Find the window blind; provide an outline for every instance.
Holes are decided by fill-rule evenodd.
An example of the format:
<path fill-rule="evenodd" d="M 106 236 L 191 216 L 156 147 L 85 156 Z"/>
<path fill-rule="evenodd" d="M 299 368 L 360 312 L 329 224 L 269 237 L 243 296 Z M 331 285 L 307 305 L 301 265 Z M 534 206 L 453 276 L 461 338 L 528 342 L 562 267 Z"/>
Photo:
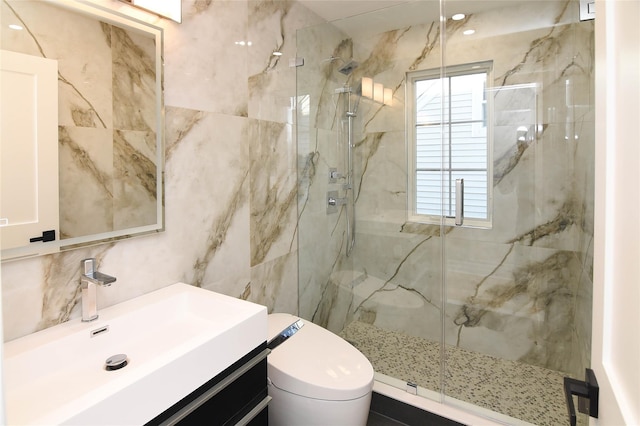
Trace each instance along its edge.
<path fill-rule="evenodd" d="M 488 220 L 488 134 L 486 124 L 486 93 L 487 71 L 471 71 L 441 78 L 437 75 L 415 80 L 415 210 L 417 215 L 455 216 L 455 180 L 462 178 L 465 182 L 465 200 L 464 205 L 465 217 L 482 220 Z"/>

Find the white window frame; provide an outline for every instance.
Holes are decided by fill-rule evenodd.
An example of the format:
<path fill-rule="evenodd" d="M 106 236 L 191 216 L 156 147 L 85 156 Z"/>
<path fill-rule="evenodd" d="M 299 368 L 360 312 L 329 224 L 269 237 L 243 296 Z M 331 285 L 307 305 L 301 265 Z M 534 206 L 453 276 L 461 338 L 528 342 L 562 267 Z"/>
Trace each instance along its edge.
<path fill-rule="evenodd" d="M 443 223 L 448 226 L 455 226 L 455 218 L 443 214 L 439 215 L 417 214 L 417 183 L 416 160 L 417 156 L 416 111 L 416 101 L 415 86 L 418 81 L 472 74 L 482 72 L 486 73 L 486 112 L 487 134 L 487 219 L 469 218 L 465 217 L 463 227 L 492 228 L 493 192 L 493 126 L 491 125 L 493 117 L 493 105 L 492 88 L 493 78 L 492 74 L 493 66 L 492 60 L 474 63 L 449 66 L 444 70 L 435 69 L 407 72 L 406 79 L 406 118 L 407 122 L 408 154 L 408 222 L 431 224 L 439 224 Z M 450 117 L 443 117 L 440 122 L 441 128 L 445 125 L 451 125 Z M 446 169 L 443 164 L 440 171 L 444 173 Z"/>

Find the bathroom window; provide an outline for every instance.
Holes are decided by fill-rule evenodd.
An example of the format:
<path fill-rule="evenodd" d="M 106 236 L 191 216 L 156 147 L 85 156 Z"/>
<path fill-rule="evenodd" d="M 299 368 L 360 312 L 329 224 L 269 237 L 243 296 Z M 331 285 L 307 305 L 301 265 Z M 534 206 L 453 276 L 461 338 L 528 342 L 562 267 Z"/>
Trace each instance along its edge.
<path fill-rule="evenodd" d="M 408 89 L 408 125 L 410 136 L 410 221 L 426 223 L 439 223 L 444 215 L 446 224 L 453 225 L 456 208 L 456 179 L 464 179 L 464 226 L 491 227 L 492 172 L 490 119 L 491 103 L 488 96 L 491 79 L 492 62 L 484 62 L 448 67 L 442 75 L 440 69 L 411 72 L 407 75 Z"/>

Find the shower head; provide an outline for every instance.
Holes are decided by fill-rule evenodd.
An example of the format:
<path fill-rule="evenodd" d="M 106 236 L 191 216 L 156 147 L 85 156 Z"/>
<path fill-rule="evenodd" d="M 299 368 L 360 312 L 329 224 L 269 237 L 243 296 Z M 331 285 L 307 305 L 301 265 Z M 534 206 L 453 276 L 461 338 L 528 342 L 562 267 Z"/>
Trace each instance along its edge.
<path fill-rule="evenodd" d="M 352 73 L 355 68 L 359 66 L 358 62 L 351 59 L 348 62 L 337 56 L 330 56 L 330 57 L 321 61 L 322 62 L 328 62 L 332 63 L 339 61 L 344 64 L 337 70 L 341 73 L 348 76 Z"/>
<path fill-rule="evenodd" d="M 359 65 L 358 62 L 357 62 L 352 59 L 337 70 L 344 75 L 350 75 L 353 71 Z"/>

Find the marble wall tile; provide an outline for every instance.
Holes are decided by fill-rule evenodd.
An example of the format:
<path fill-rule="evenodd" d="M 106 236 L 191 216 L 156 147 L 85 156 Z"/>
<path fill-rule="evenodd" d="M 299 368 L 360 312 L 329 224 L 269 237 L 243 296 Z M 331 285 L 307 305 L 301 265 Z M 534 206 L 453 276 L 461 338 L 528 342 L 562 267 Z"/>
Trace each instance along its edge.
<path fill-rule="evenodd" d="M 294 124 L 295 110 L 295 81 L 296 75 L 295 68 L 290 69 L 274 70 L 265 73 L 256 74 L 249 77 L 249 94 L 248 117 L 282 123 Z"/>
<path fill-rule="evenodd" d="M 354 171 L 357 177 L 355 183 L 357 202 L 356 200 L 357 217 L 366 220 L 397 223 L 398 219 L 404 222 L 406 218 L 407 194 L 406 164 L 407 160 L 405 136 L 404 132 L 390 132 L 368 133 L 361 139 L 355 139 L 355 146 L 354 153 L 356 160 L 354 167 Z M 375 191 L 367 190 L 375 187 Z"/>
<path fill-rule="evenodd" d="M 251 247 L 251 265 L 253 266 L 286 254 L 295 249 L 296 210 L 297 188 L 295 176 L 295 145 L 292 126 L 288 124 L 252 120 L 249 149 L 250 153 Z"/>
<path fill-rule="evenodd" d="M 113 223 L 114 229 L 123 229 L 155 224 L 157 220 L 157 159 L 156 136 L 155 132 L 131 131 L 115 130 L 113 134 L 113 182 L 114 214 Z"/>
<path fill-rule="evenodd" d="M 183 267 L 187 272 L 182 280 L 198 286 L 225 278 L 227 273 L 247 272 L 249 267 L 249 256 L 247 243 L 249 236 L 249 122 L 243 118 L 217 114 L 169 108 L 167 112 L 167 126 L 187 124 L 178 131 L 168 131 L 169 135 L 181 137 L 171 148 L 171 155 L 167 160 L 166 209 L 167 231 L 171 224 L 182 231 L 179 235 L 174 233 L 172 250 L 181 253 L 187 263 Z"/>
<path fill-rule="evenodd" d="M 3 336 L 6 341 L 35 332 L 43 314 L 43 280 L 44 272 L 41 266 L 41 258 L 35 258 L 18 261 L 19 267 L 15 267 L 9 263 L 2 263 L 2 284 Z"/>
<path fill-rule="evenodd" d="M 252 42 L 252 49 L 254 53 L 250 59 L 249 68 L 249 75 L 265 74 L 274 70 L 285 70 L 289 68 L 289 58 L 296 57 L 296 33 L 298 29 L 316 25 L 324 22 L 324 20 L 309 10 L 301 3 L 291 0 L 249 0 L 248 5 L 249 38 Z M 274 56 L 272 52 L 281 52 L 282 56 Z"/>
<path fill-rule="evenodd" d="M 347 180 L 342 177 L 329 184 L 329 168 L 335 168 L 343 177 L 347 173 L 345 149 L 347 143 L 346 94 L 335 91 L 346 86 L 359 93 L 359 71 L 362 65 L 361 59 L 356 55 L 354 43 L 347 35 L 330 24 L 313 26 L 297 32 L 298 54 L 304 56 L 305 65 L 297 69 L 298 115 L 299 198 L 298 203 L 300 234 L 299 238 L 300 278 L 300 315 L 323 325 L 336 332 L 342 328 L 336 325 L 344 320 L 336 304 L 328 303 L 338 293 L 331 280 L 332 271 L 352 269 L 353 259 L 344 257 L 347 245 L 346 218 L 348 211 L 342 206 L 335 213 L 327 214 L 327 191 L 336 191 L 339 198 L 349 195 L 342 189 Z M 379 137 L 369 142 L 360 134 L 354 136 L 354 142 L 362 151 L 373 150 L 379 145 Z M 350 75 L 343 75 L 337 70 L 353 58 L 361 64 Z M 355 122 L 359 121 L 365 106 L 355 95 L 351 95 L 352 109 L 359 101 Z M 363 168 L 364 163 L 353 166 Z"/>
<path fill-rule="evenodd" d="M 249 2 L 248 23 L 248 38 L 252 43 L 248 66 L 249 80 L 249 93 L 248 116 L 257 119 L 294 124 L 296 87 L 296 68 L 290 66 L 289 61 L 296 57 L 296 29 L 317 24 L 323 20 L 311 12 L 298 2 L 287 0 L 253 0 Z M 275 51 L 282 55 L 273 55 Z"/>
<path fill-rule="evenodd" d="M 109 129 L 74 127 L 59 127 L 59 187 L 60 209 L 60 232 L 63 239 L 79 236 L 108 232 L 114 229 L 114 167 L 113 158 L 114 151 L 113 140 L 114 132 Z"/>
<path fill-rule="evenodd" d="M 217 1 L 185 0 L 182 5 L 183 21 L 182 25 L 170 25 L 166 27 L 165 40 L 165 104 L 184 108 L 247 117 L 248 76 L 247 67 L 251 46 L 236 44 L 247 40 L 248 5 L 246 1 L 235 1 L 229 0 Z"/>
<path fill-rule="evenodd" d="M 269 312 L 283 312 L 297 314 L 298 295 L 297 288 L 298 279 L 297 270 L 297 257 L 295 252 L 293 252 L 270 261 L 264 262 L 256 266 L 251 269 L 251 282 L 240 298 L 267 306 Z"/>
<path fill-rule="evenodd" d="M 579 357 L 580 362 L 574 365 L 574 371 L 570 372 L 579 378 L 582 374 L 583 368 L 591 365 L 591 341 L 592 319 L 593 285 L 593 275 L 592 271 L 593 265 L 593 244 L 591 244 L 587 254 L 582 261 L 583 268 L 581 272 L 579 284 L 576 293 L 576 297 L 573 323 L 575 324 L 574 340 L 573 341 L 576 346 L 573 352 Z"/>
<path fill-rule="evenodd" d="M 265 74 L 271 71 L 286 69 L 288 65 L 288 58 L 295 56 L 295 28 L 289 25 L 293 8 L 297 5 L 295 1 L 285 0 L 281 1 L 265 0 L 256 1 L 252 0 L 248 2 L 248 32 L 247 37 L 251 44 L 252 53 L 248 63 L 248 75 L 253 76 L 260 74 Z M 283 55 L 272 55 L 275 51 Z"/>
<path fill-rule="evenodd" d="M 337 71 L 343 64 L 353 56 L 353 45 L 349 37 L 331 24 L 321 24 L 297 32 L 297 42 L 300 47 L 304 46 L 303 52 L 299 49 L 298 55 L 304 56 L 305 66 L 297 68 L 296 74 L 297 86 L 297 95 L 300 102 L 300 97 L 309 97 L 305 101 L 305 107 L 308 113 L 309 119 L 308 125 L 312 128 L 330 130 L 336 127 L 336 108 L 339 96 L 335 94 L 336 89 L 341 88 L 346 84 L 351 84 L 352 80 Z M 332 60 L 331 58 L 341 58 Z"/>
<path fill-rule="evenodd" d="M 131 31 L 112 26 L 110 36 L 113 60 L 113 127 L 119 130 L 153 131 L 157 128 L 156 93 L 156 65 L 155 60 L 156 48 L 154 40 Z"/>
<path fill-rule="evenodd" d="M 326 288 L 331 272 L 339 260 L 343 264 L 349 262 L 341 254 L 346 249 L 345 208 L 338 209 L 335 213 L 327 214 L 327 192 L 331 190 L 340 191 L 340 183 L 329 183 L 329 167 L 343 167 L 336 157 L 339 151 L 336 146 L 337 134 L 328 130 L 318 129 L 309 134 L 312 129 L 299 126 L 298 141 L 302 133 L 307 135 L 307 151 L 299 150 L 298 179 L 298 230 L 304 231 L 298 234 L 298 241 L 300 265 L 299 278 L 300 285 L 299 294 L 300 315 L 311 320 L 316 314 L 316 308 Z"/>

